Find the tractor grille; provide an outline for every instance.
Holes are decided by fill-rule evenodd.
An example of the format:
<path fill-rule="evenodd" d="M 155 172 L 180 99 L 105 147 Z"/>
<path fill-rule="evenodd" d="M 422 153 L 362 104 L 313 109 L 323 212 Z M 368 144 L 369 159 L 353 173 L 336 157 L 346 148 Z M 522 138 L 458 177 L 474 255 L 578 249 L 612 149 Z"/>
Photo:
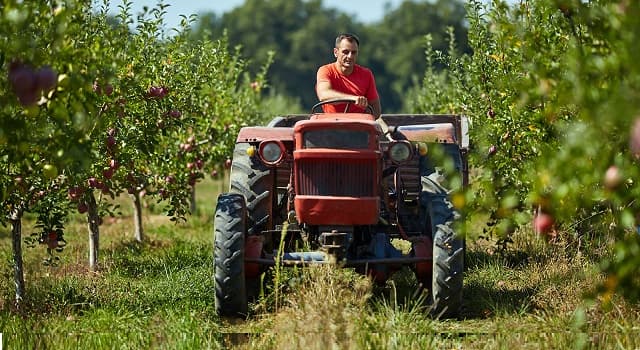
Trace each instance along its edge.
<path fill-rule="evenodd" d="M 357 197 L 361 197 L 374 196 L 375 187 L 376 165 L 375 160 L 348 160 L 302 159 L 297 162 L 297 194 L 302 195 L 334 196 Z"/>

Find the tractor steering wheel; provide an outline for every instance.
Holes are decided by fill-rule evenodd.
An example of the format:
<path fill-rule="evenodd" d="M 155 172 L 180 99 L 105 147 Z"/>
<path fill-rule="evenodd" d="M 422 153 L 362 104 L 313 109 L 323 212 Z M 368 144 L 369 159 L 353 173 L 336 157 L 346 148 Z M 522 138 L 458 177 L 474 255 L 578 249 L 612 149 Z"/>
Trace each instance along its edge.
<path fill-rule="evenodd" d="M 341 98 L 337 98 L 335 99 L 329 99 L 322 101 L 319 102 L 314 105 L 311 110 L 311 114 L 318 113 L 322 111 L 320 107 L 327 104 L 331 104 L 346 103 L 346 105 L 345 109 L 343 113 L 347 113 L 347 112 L 349 108 L 350 104 L 354 103 L 354 99 Z M 374 115 L 374 111 L 372 106 L 371 105 L 367 105 L 365 109 L 365 112 L 370 113 L 368 114 Z"/>

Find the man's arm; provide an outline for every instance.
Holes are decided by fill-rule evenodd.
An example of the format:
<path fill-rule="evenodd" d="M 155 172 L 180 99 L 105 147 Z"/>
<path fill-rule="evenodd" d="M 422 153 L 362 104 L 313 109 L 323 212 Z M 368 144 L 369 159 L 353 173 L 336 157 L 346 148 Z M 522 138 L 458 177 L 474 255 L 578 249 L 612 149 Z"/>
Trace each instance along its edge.
<path fill-rule="evenodd" d="M 377 100 L 369 101 L 369 103 L 373 109 L 373 113 L 376 118 L 380 118 L 381 112 L 381 106 L 380 99 L 375 99 Z"/>

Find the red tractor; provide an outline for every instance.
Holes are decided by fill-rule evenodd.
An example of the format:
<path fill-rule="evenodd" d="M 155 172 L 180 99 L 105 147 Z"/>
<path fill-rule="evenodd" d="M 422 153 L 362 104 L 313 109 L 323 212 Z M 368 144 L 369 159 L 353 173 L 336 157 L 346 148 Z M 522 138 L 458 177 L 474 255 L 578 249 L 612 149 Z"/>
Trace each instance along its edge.
<path fill-rule="evenodd" d="M 448 192 L 440 184 L 440 173 L 427 156 L 428 144 L 439 143 L 453 161 L 465 185 L 467 181 L 467 120 L 464 116 L 410 114 L 382 115 L 392 137 L 388 137 L 371 113 L 317 113 L 323 104 L 353 102 L 348 100 L 330 100 L 318 103 L 308 115 L 292 115 L 274 118 L 266 127 L 243 127 L 237 138 L 230 174 L 230 192 L 219 195 L 214 220 L 214 274 L 216 311 L 223 316 L 246 315 L 250 295 L 256 293 L 262 273 L 277 263 L 286 266 L 329 263 L 342 267 L 350 267 L 370 276 L 378 283 L 384 283 L 392 273 L 405 265 L 412 268 L 419 283 L 429 290 L 432 314 L 436 317 L 455 317 L 459 313 L 462 297 L 465 243 L 463 239 L 453 232 L 452 223 L 457 215 L 447 198 Z M 390 243 L 393 238 L 410 241 L 411 250 L 406 254 Z"/>

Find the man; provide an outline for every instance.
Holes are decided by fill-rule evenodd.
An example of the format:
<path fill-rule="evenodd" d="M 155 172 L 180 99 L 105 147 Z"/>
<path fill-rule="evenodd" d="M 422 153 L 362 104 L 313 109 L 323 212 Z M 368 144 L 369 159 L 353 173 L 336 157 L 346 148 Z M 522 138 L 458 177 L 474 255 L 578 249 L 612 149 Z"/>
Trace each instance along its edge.
<path fill-rule="evenodd" d="M 359 51 L 359 40 L 354 34 L 340 34 L 336 39 L 333 51 L 336 61 L 319 68 L 317 74 L 316 93 L 320 101 L 339 98 L 350 99 L 355 102 L 350 104 L 348 112 L 365 112 L 367 105 L 371 106 L 374 115 L 378 118 L 381 113 L 381 106 L 373 74 L 369 69 L 356 64 Z M 322 106 L 325 112 L 345 112 L 346 104 L 330 104 Z"/>

